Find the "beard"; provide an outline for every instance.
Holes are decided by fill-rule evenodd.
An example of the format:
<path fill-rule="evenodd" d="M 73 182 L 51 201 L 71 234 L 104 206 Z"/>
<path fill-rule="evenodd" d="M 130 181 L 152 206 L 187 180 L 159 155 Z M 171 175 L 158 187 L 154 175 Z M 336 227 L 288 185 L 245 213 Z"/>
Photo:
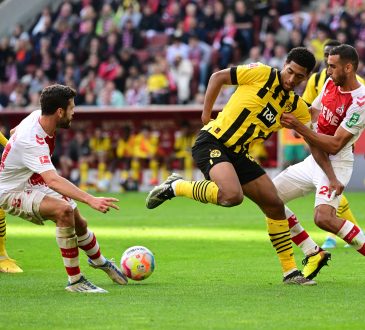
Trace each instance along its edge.
<path fill-rule="evenodd" d="M 71 127 L 71 120 L 66 118 L 62 118 L 58 124 L 57 127 L 60 128 L 67 129 Z"/>

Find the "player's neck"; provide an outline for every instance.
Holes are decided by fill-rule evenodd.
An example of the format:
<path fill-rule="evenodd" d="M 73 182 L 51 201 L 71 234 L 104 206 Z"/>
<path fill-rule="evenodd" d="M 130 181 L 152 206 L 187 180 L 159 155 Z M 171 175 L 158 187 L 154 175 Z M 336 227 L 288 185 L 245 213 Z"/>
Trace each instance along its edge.
<path fill-rule="evenodd" d="M 350 79 L 342 86 L 340 86 L 341 91 L 346 92 L 352 91 L 355 90 L 360 87 L 360 83 L 358 82 L 356 78 L 354 79 Z"/>
<path fill-rule="evenodd" d="M 46 135 L 52 136 L 54 135 L 56 130 L 56 126 L 52 117 L 51 116 L 47 116 L 41 115 L 40 119 L 39 117 L 39 122 L 44 131 L 48 134 Z"/>

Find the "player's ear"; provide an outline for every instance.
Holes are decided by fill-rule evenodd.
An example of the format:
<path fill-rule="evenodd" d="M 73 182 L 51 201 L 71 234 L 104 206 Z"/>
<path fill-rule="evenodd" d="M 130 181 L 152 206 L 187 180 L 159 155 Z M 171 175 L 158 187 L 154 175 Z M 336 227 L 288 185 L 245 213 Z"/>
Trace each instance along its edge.
<path fill-rule="evenodd" d="M 56 109 L 58 110 L 56 111 L 59 118 L 62 118 L 65 110 L 64 109 L 60 107 L 61 108 Z"/>

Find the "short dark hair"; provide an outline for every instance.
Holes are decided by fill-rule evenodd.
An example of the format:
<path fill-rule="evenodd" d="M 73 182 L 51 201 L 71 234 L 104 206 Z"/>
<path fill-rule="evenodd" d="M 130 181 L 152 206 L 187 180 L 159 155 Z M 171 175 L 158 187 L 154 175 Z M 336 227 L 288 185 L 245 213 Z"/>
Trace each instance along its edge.
<path fill-rule="evenodd" d="M 354 68 L 355 73 L 356 72 L 359 62 L 359 57 L 357 52 L 355 48 L 350 45 L 346 44 L 342 44 L 340 45 L 335 47 L 331 49 L 330 54 L 331 55 L 339 55 L 341 61 L 346 63 L 351 62 Z"/>
<path fill-rule="evenodd" d="M 58 108 L 67 109 L 70 100 L 76 96 L 76 91 L 71 87 L 58 84 L 54 84 L 46 87 L 42 90 L 40 97 L 41 110 L 43 115 L 51 115 L 55 113 Z"/>
<path fill-rule="evenodd" d="M 342 44 L 338 41 L 339 40 L 331 39 L 324 44 L 324 48 L 329 46 L 332 47 L 338 46 Z"/>
<path fill-rule="evenodd" d="M 292 61 L 301 66 L 307 69 L 307 73 L 311 72 L 313 69 L 316 63 L 315 57 L 314 56 L 307 48 L 303 47 L 298 47 L 291 49 L 287 56 L 286 63 L 290 63 Z"/>

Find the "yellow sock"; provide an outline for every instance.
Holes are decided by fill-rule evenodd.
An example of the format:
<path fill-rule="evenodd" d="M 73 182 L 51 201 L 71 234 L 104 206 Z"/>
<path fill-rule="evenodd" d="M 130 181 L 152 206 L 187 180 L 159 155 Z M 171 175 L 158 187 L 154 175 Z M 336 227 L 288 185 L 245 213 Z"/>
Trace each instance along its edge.
<path fill-rule="evenodd" d="M 106 169 L 106 164 L 103 162 L 99 162 L 98 167 L 98 180 L 103 180 L 104 178 L 105 173 Z"/>
<path fill-rule="evenodd" d="M 176 183 L 175 190 L 175 196 L 182 196 L 199 201 L 203 203 L 207 203 L 218 204 L 218 193 L 219 189 L 217 185 L 212 181 L 207 180 L 197 181 L 189 181 L 181 180 Z"/>
<path fill-rule="evenodd" d="M 185 178 L 189 179 L 187 180 L 192 180 L 193 178 L 193 160 L 191 156 L 189 155 L 188 155 L 184 157 L 184 162 Z"/>
<path fill-rule="evenodd" d="M 297 269 L 292 245 L 289 227 L 288 220 L 274 220 L 266 217 L 267 227 L 268 233 L 272 244 L 278 256 L 284 275 L 285 276 Z"/>
<path fill-rule="evenodd" d="M 157 160 L 153 159 L 151 159 L 149 163 L 149 167 L 151 171 L 151 180 L 156 180 L 157 182 L 158 178 L 159 164 Z"/>
<path fill-rule="evenodd" d="M 84 162 L 83 162 L 79 164 L 80 176 L 80 186 L 86 187 L 88 178 L 88 170 L 89 168 L 88 163 Z"/>
<path fill-rule="evenodd" d="M 6 233 L 6 223 L 5 214 L 4 210 L 0 208 L 0 256 L 7 256 L 6 247 L 5 249 Z"/>
<path fill-rule="evenodd" d="M 349 204 L 347 199 L 343 194 L 340 201 L 340 204 L 337 211 L 337 217 L 348 220 L 357 226 L 360 227 L 349 206 Z"/>
<path fill-rule="evenodd" d="M 139 163 L 138 159 L 133 159 L 131 162 L 132 178 L 133 180 L 138 181 L 139 181 L 140 169 L 140 161 Z"/>
<path fill-rule="evenodd" d="M 8 140 L 0 131 L 0 143 L 3 147 L 4 146 L 7 144 Z"/>

